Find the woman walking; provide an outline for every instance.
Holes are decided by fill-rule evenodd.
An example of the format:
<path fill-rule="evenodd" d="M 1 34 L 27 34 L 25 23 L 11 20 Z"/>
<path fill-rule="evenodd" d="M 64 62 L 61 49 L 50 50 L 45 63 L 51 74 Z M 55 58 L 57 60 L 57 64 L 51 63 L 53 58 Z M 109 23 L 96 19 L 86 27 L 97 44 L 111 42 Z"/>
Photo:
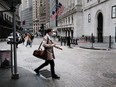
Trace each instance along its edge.
<path fill-rule="evenodd" d="M 55 57 L 53 47 L 54 49 L 54 47 L 59 49 L 62 50 L 62 48 L 61 48 L 55 44 L 51 38 L 51 37 L 53 33 L 53 29 L 47 29 L 46 34 L 43 39 L 43 47 L 46 49 L 47 53 L 47 60 L 45 60 L 45 62 L 37 68 L 34 70 L 37 74 L 39 74 L 39 70 L 48 65 L 49 63 L 50 65 L 52 78 L 55 79 L 60 79 L 60 78 L 57 74 L 56 76 L 55 69 L 55 65 L 54 61 Z"/>

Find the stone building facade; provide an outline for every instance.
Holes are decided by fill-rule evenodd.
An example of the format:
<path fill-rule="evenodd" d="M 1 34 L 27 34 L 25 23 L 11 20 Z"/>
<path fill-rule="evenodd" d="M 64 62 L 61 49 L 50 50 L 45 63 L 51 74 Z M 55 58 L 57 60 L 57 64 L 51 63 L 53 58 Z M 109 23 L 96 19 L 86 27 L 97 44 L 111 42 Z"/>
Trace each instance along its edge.
<path fill-rule="evenodd" d="M 80 0 L 71 0 L 65 1 L 67 0 L 63 0 L 59 2 L 64 6 L 64 8 L 63 12 L 59 15 L 57 21 L 58 21 L 57 32 L 58 30 L 58 35 L 61 36 L 65 37 L 66 35 L 66 37 L 69 36 L 73 38 L 79 37 L 82 36 L 83 32 L 83 16 L 82 1 Z"/>
<path fill-rule="evenodd" d="M 109 40 L 109 38 L 110 34 L 112 38 L 112 42 L 116 42 L 116 1 L 114 0 L 83 0 L 83 13 L 84 17 L 83 15 L 84 23 L 84 35 L 87 36 L 91 36 L 92 32 L 93 34 L 96 38 L 96 42 L 108 42 Z"/>
<path fill-rule="evenodd" d="M 113 37 L 112 38 L 111 41 L 114 42 L 116 42 L 116 1 L 114 0 L 71 0 L 65 1 L 67 0 L 62 0 L 61 2 L 64 6 L 65 8 L 62 14 L 58 16 L 58 24 L 57 29 L 59 37 L 60 36 L 70 36 L 74 38 L 78 38 L 83 36 L 87 37 L 91 37 L 92 34 L 95 38 L 95 41 L 98 42 L 108 42 L 109 40 L 109 36 Z"/>

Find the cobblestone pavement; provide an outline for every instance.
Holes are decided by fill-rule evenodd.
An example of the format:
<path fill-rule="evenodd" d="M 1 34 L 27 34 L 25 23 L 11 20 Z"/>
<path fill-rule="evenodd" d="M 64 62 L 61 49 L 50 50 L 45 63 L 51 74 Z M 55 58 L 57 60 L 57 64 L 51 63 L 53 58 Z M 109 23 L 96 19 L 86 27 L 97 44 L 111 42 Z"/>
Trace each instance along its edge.
<path fill-rule="evenodd" d="M 41 84 L 38 86 L 32 86 L 35 87 L 116 87 L 116 51 L 114 50 L 109 50 L 111 51 L 105 50 L 96 50 L 84 49 L 78 47 L 78 46 L 71 48 L 66 47 L 68 46 L 62 46 L 63 50 L 64 51 L 61 51 L 57 49 L 55 49 L 56 59 L 55 58 L 55 63 L 56 73 L 62 78 L 59 80 L 52 80 L 51 78 L 47 79 L 42 77 L 43 78 L 39 78 L 37 75 L 38 78 L 34 77 L 39 81 L 37 82 Z M 33 51 L 38 48 L 38 44 L 40 43 L 41 39 L 34 39 L 33 45 L 30 49 L 29 45 L 28 47 L 26 47 L 22 44 L 20 44 L 18 49 L 17 50 L 17 58 L 18 66 L 23 68 L 29 71 L 33 74 L 35 75 L 35 73 L 33 70 L 42 63 L 44 62 L 43 60 L 39 59 L 38 59 L 32 55 Z M 48 66 L 43 69 L 48 69 L 49 71 L 49 66 Z M 1 49 L 3 46 L 2 44 L 2 46 L 0 45 Z M 9 46 L 6 48 L 10 48 Z"/>

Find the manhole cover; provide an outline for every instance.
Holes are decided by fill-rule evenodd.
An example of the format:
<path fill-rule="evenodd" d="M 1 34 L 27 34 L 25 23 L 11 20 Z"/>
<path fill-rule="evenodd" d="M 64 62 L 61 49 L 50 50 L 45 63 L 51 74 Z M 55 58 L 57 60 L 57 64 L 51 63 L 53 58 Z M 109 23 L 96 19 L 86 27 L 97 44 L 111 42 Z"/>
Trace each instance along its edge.
<path fill-rule="evenodd" d="M 41 69 L 40 74 L 46 78 L 52 77 L 51 76 L 51 72 L 49 70 L 45 69 L 46 70 L 42 70 Z"/>
<path fill-rule="evenodd" d="M 103 76 L 109 78 L 116 78 L 116 73 L 103 73 Z"/>

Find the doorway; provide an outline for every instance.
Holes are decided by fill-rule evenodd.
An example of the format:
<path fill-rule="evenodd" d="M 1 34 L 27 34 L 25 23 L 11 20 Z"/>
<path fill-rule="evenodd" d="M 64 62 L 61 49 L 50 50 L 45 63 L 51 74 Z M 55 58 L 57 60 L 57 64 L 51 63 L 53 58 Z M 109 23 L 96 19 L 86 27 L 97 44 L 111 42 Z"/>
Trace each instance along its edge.
<path fill-rule="evenodd" d="M 97 32 L 98 42 L 103 42 L 103 16 L 101 12 L 98 14 L 97 20 L 98 20 Z"/>

